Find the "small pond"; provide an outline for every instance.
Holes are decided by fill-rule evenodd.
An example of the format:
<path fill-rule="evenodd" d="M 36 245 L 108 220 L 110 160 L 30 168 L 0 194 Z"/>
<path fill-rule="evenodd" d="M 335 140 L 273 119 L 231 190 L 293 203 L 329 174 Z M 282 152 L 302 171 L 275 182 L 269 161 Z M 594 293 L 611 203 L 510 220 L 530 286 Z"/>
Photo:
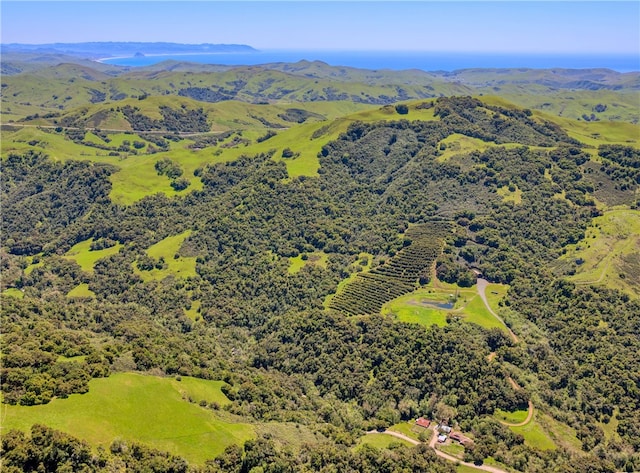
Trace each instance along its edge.
<path fill-rule="evenodd" d="M 424 300 L 419 301 L 421 306 L 432 307 L 434 308 L 448 310 L 453 309 L 455 303 L 451 302 L 442 302 L 426 300 L 422 299 Z"/>

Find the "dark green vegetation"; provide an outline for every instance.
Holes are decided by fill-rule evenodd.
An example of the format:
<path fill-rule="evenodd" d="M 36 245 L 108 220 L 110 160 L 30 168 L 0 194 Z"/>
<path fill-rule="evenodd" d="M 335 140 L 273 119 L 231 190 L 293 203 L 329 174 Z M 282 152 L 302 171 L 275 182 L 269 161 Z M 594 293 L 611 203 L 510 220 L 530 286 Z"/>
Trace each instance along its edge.
<path fill-rule="evenodd" d="M 256 437 L 239 439 L 216 458 L 187 463 L 179 457 L 197 458 L 176 446 L 177 457 L 115 438 L 105 450 L 37 425 L 30 433 L 2 432 L 3 467 L 9 471 L 129 469 L 143 471 L 369 471 L 455 471 L 428 447 L 353 448 L 366 430 L 390 426 L 422 415 L 451 421 L 476 441 L 463 455 L 478 463 L 490 457 L 517 471 L 632 471 L 640 468 L 637 398 L 640 394 L 638 326 L 640 311 L 635 282 L 623 293 L 605 284 L 579 282 L 579 246 L 606 247 L 601 238 L 588 238 L 596 224 L 609 236 L 615 226 L 601 224 L 615 204 L 624 215 L 637 215 L 638 128 L 630 124 L 573 122 L 522 109 L 495 98 L 441 97 L 359 112 L 344 103 L 261 105 L 198 102 L 184 97 L 156 97 L 170 81 L 191 80 L 179 88 L 200 87 L 252 101 L 275 83 L 263 82 L 259 93 L 249 88 L 269 74 L 294 76 L 297 66 L 322 82 L 323 65 L 301 64 L 243 71 L 246 84 L 230 83 L 239 71 L 224 71 L 224 92 L 211 86 L 216 74 L 163 71 L 137 71 L 149 87 L 119 71 L 93 85 L 129 87 L 138 98 L 88 105 L 97 93 L 71 96 L 78 107 L 15 124 L 60 128 L 4 128 L 2 188 L 2 377 L 3 409 L 34 409 L 117 377 L 94 379 L 133 371 L 160 376 L 216 379 L 229 402 L 214 406 L 215 414 L 255 426 Z M 397 296 L 444 280 L 453 288 L 473 286 L 478 271 L 488 280 L 511 285 L 498 311 L 520 339 L 516 342 L 501 330 L 469 324 L 450 311 L 443 326 L 423 327 L 378 314 L 381 305 Z M 187 179 L 191 186 L 173 193 L 142 192 L 125 205 L 112 199 L 115 177 L 145 163 L 143 180 L 169 183 Z M 536 429 L 549 428 L 544 447 L 499 423 L 493 414 L 525 410 L 530 399 L 536 405 Z M 621 253 L 618 277 L 633 280 L 637 251 L 625 244 L 636 237 L 632 234 L 614 234 Z M 312 150 L 318 174 L 290 172 Z M 290 265 L 313 257 L 323 264 Z M 22 105 L 23 115 L 33 114 L 34 105 Z M 109 147 L 99 156 L 91 143 Z M 343 78 L 343 87 L 363 88 Z M 272 97 L 290 99 L 291 92 Z"/>

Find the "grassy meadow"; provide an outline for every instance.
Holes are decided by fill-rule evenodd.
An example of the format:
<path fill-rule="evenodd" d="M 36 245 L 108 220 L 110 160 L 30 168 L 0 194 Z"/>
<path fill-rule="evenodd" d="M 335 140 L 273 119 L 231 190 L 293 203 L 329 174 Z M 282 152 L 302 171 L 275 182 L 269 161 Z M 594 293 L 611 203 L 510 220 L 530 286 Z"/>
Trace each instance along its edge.
<path fill-rule="evenodd" d="M 200 317 L 199 310 L 202 302 L 197 300 L 192 302 L 191 306 L 189 309 L 185 309 L 185 315 L 190 319 L 193 321 L 197 321 Z"/>
<path fill-rule="evenodd" d="M 533 419 L 525 425 L 516 427 L 510 426 L 509 428 L 515 433 L 523 436 L 525 445 L 541 450 L 555 450 L 557 447 L 545 429 L 538 420 L 539 413 L 536 412 Z"/>
<path fill-rule="evenodd" d="M 16 288 L 8 288 L 2 291 L 2 295 L 13 297 L 20 299 L 24 298 L 24 294 L 20 289 Z"/>
<path fill-rule="evenodd" d="M 419 440 L 420 433 L 425 433 L 430 438 L 431 431 L 422 427 L 415 425 L 415 420 L 411 420 L 406 422 L 401 422 L 397 424 L 390 426 L 388 430 L 395 431 L 415 440 Z"/>
<path fill-rule="evenodd" d="M 95 297 L 95 293 L 89 289 L 88 283 L 82 283 L 77 286 L 67 293 L 67 297 L 72 298 L 91 298 Z"/>
<path fill-rule="evenodd" d="M 497 193 L 503 197 L 503 202 L 512 202 L 515 204 L 521 204 L 522 200 L 522 191 L 515 186 L 514 190 L 510 190 L 509 186 L 504 186 L 498 189 Z"/>
<path fill-rule="evenodd" d="M 536 411 L 535 418 L 546 434 L 553 442 L 557 446 L 578 453 L 582 452 L 582 442 L 578 439 L 576 430 L 566 424 L 556 420 L 549 416 L 539 411 Z"/>
<path fill-rule="evenodd" d="M 439 446 L 438 449 L 448 454 L 462 459 L 464 454 L 464 446 L 457 443 L 451 443 Z"/>
<path fill-rule="evenodd" d="M 422 288 L 393 300 L 384 305 L 381 313 L 395 316 L 399 321 L 418 324 L 427 328 L 433 325 L 445 326 L 447 322 L 447 316 L 460 317 L 463 321 L 476 324 L 486 328 L 499 328 L 507 333 L 507 328 L 487 310 L 475 287 L 469 288 L 462 288 L 454 284 L 448 284 L 437 281 Z M 486 291 L 487 300 L 494 312 L 499 309 L 499 303 L 506 295 L 509 286 L 501 284 L 489 284 Z M 447 308 L 442 306 L 453 302 L 453 307 Z"/>
<path fill-rule="evenodd" d="M 122 244 L 117 244 L 111 247 L 99 250 L 91 250 L 91 245 L 93 242 L 93 238 L 80 242 L 74 245 L 65 255 L 66 258 L 74 260 L 85 272 L 93 272 L 94 266 L 97 261 L 101 259 L 118 253 L 122 247 Z"/>
<path fill-rule="evenodd" d="M 511 412 L 505 411 L 501 409 L 496 409 L 494 412 L 494 416 L 497 420 L 511 424 L 518 424 L 524 422 L 526 419 L 528 414 L 528 410 L 519 410 Z"/>
<path fill-rule="evenodd" d="M 568 278 L 577 284 L 597 284 L 612 288 L 623 290 L 631 295 L 637 295 L 640 291 L 640 211 L 621 208 L 607 211 L 601 216 L 594 218 L 592 224 L 585 232 L 585 238 L 576 244 L 568 245 L 565 253 L 556 264 L 560 270 L 576 272 Z"/>
<path fill-rule="evenodd" d="M 328 260 L 328 256 L 326 253 L 319 251 L 306 254 L 301 254 L 295 257 L 290 257 L 289 260 L 288 274 L 295 274 L 299 272 L 302 268 L 308 265 L 313 265 L 321 267 L 326 268 Z"/>
<path fill-rule="evenodd" d="M 483 151 L 490 147 L 490 144 L 477 138 L 471 137 L 457 133 L 453 133 L 446 138 L 440 141 L 440 148 L 442 152 L 438 158 L 439 161 L 445 161 L 458 154 L 464 154 L 476 150 Z"/>
<path fill-rule="evenodd" d="M 66 136 L 51 129 L 38 128 L 33 123 L 3 131 L 2 154 L 40 150 L 57 160 L 82 159 L 113 164 L 119 169 L 110 178 L 112 185 L 110 197 L 115 203 L 128 205 L 157 192 L 171 197 L 202 188 L 202 181 L 194 175 L 194 171 L 204 165 L 232 161 L 244 155 L 272 152 L 275 160 L 284 160 L 290 178 L 301 176 L 316 176 L 319 168 L 318 154 L 324 144 L 335 139 L 354 121 L 371 122 L 385 120 L 436 120 L 433 108 L 418 108 L 425 100 L 407 102 L 408 113 L 400 116 L 392 105 L 382 107 L 343 101 L 296 102 L 295 108 L 313 114 L 302 124 L 283 120 L 292 104 L 257 105 L 233 100 L 213 104 L 200 102 L 185 97 L 169 96 L 152 96 L 144 100 L 126 99 L 118 102 L 118 108 L 128 105 L 140 108 L 140 112 L 154 119 L 161 118 L 160 106 L 193 109 L 202 108 L 208 114 L 211 134 L 234 131 L 229 138 L 202 149 L 191 149 L 196 137 L 184 136 L 182 141 L 170 143 L 170 150 L 145 155 L 148 142 L 130 131 L 130 125 L 110 103 L 87 105 L 70 110 L 66 115 L 88 117 L 88 124 L 108 130 L 109 144 L 94 133 L 87 132 L 84 141 L 118 147 L 125 141 L 143 141 L 145 145 L 140 154 L 120 153 L 116 157 L 108 155 L 108 151 L 75 143 Z M 536 111 L 535 116 L 556 122 L 565 128 L 571 136 L 591 146 L 614 143 L 640 146 L 638 127 L 630 123 L 605 121 L 591 122 L 571 120 L 542 111 Z M 494 145 L 465 135 L 454 134 L 442 140 L 439 160 L 444 161 L 456 155 L 476 150 L 482 151 Z M 189 187 L 181 191 L 173 190 L 170 179 L 157 173 L 153 165 L 165 157 L 176 161 L 184 171 L 183 177 L 190 181 Z M 491 104 L 509 107 L 514 106 L 502 98 L 485 96 L 481 99 Z M 518 203 L 522 193 L 501 190 L 504 200 Z M 284 158 L 282 152 L 287 148 L 294 152 L 294 158 Z M 268 129 L 276 134 L 270 138 L 259 142 Z M 200 136 L 208 133 L 195 133 Z M 590 151 L 595 155 L 596 149 Z"/>
<path fill-rule="evenodd" d="M 134 263 L 134 272 L 139 275 L 145 281 L 160 281 L 171 275 L 175 277 L 184 278 L 196 276 L 196 257 L 176 257 L 179 250 L 185 239 L 190 235 L 191 231 L 189 230 L 177 235 L 168 237 L 153 245 L 146 250 L 148 256 L 157 260 L 164 259 L 164 265 L 166 266 L 161 269 L 155 268 L 149 271 L 140 271 Z"/>
<path fill-rule="evenodd" d="M 395 315 L 399 321 L 418 324 L 428 328 L 433 325 L 445 326 L 447 323 L 446 319 L 447 313 L 453 309 L 438 308 L 438 306 L 453 304 L 453 293 L 447 291 L 430 289 L 421 289 L 412 293 L 402 296 L 391 301 L 383 306 L 382 313 Z"/>
<path fill-rule="evenodd" d="M 357 450 L 361 449 L 364 445 L 368 445 L 380 449 L 388 449 L 390 446 L 399 444 L 408 447 L 414 446 L 409 442 L 403 439 L 398 438 L 391 435 L 381 434 L 375 434 L 369 434 L 365 435 L 359 439 L 354 449 Z"/>
<path fill-rule="evenodd" d="M 108 449 L 113 440 L 135 441 L 182 456 L 190 462 L 201 464 L 221 453 L 228 444 L 241 443 L 255 436 L 254 428 L 250 424 L 238 423 L 219 412 L 199 406 L 199 400 L 223 405 L 229 402 L 220 389 L 224 382 L 183 377 L 181 381 L 171 378 L 163 378 L 127 373 L 116 373 L 107 378 L 91 379 L 89 393 L 72 395 L 67 399 L 54 399 L 49 404 L 34 406 L 14 406 L 2 405 L 3 429 L 16 429 L 28 431 L 33 423 L 43 423 L 51 427 L 71 434 L 87 441 L 94 446 L 101 445 Z"/>

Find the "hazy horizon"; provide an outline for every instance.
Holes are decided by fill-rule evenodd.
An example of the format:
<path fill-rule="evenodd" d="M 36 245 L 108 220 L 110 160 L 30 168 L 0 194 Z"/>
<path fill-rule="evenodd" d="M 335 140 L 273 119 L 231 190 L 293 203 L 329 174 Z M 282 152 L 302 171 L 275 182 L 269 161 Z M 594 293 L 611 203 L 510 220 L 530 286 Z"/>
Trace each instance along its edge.
<path fill-rule="evenodd" d="M 483 1 L 423 2 L 344 2 L 326 1 L 252 2 L 98 1 L 78 2 L 42 1 L 2 1 L 2 43 L 40 44 L 94 42 L 169 42 L 187 44 L 243 44 L 261 50 L 450 52 L 500 54 L 601 54 L 640 55 L 640 3 L 632 1 L 607 2 L 577 1 L 564 2 L 538 1 L 487 2 Z"/>

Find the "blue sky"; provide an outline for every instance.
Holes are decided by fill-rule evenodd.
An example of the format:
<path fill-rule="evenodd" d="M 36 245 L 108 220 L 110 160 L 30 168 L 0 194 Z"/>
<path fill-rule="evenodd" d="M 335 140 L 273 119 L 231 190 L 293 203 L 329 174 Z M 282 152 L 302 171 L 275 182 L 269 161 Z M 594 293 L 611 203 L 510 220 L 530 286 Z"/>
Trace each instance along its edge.
<path fill-rule="evenodd" d="M 35 43 L 102 41 L 162 41 L 186 43 L 224 43 L 247 44 L 259 49 L 453 51 L 484 52 L 640 54 L 640 2 L 552 1 L 470 1 L 407 1 L 360 1 L 352 2 L 326 1 L 250 2 L 246 1 L 224 2 L 205 1 L 185 2 L 163 1 L 80 1 L 70 2 L 48 1 L 1 1 L 1 43 Z"/>

